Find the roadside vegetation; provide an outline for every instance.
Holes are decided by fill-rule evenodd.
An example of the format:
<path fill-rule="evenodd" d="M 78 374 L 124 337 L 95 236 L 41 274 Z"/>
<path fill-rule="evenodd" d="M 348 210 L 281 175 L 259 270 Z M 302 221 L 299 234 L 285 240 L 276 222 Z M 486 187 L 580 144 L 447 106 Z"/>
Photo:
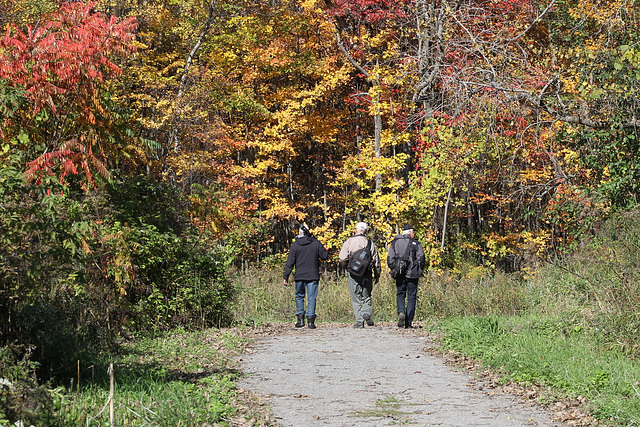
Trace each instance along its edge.
<path fill-rule="evenodd" d="M 494 295 L 499 298 L 514 298 L 509 311 L 507 301 L 501 306 L 496 302 L 481 309 L 471 304 L 453 306 L 444 301 L 440 307 L 445 310 L 436 328 L 443 334 L 442 345 L 445 350 L 454 350 L 481 362 L 501 373 L 503 380 L 550 387 L 556 395 L 540 396 L 543 400 L 563 396 L 586 401 L 586 407 L 599 422 L 631 427 L 640 423 L 640 224 L 638 212 L 617 216 L 602 224 L 594 235 L 584 239 L 576 252 L 555 263 L 546 265 L 526 276 L 509 279 L 511 291 L 499 285 L 505 281 L 504 277 L 492 282 L 459 278 L 452 288 L 464 290 L 467 286 L 478 289 L 495 287 Z M 425 298 L 436 294 L 438 286 L 430 288 Z"/>
<path fill-rule="evenodd" d="M 466 359 L 492 372 L 492 381 L 500 385 L 515 385 L 536 390 L 528 395 L 551 408 L 558 402 L 574 402 L 589 416 L 580 418 L 582 425 L 634 426 L 640 417 L 640 337 L 638 245 L 640 241 L 639 213 L 629 212 L 602 223 L 594 235 L 584 238 L 574 253 L 526 272 L 506 274 L 468 263 L 458 270 L 433 269 L 420 281 L 417 321 L 424 333 L 436 335 L 441 354 Z M 152 329 L 113 337 L 113 346 L 90 352 L 85 351 L 60 359 L 65 366 L 48 368 L 62 373 L 43 383 L 42 364 L 30 361 L 28 351 L 5 346 L 0 356 L 2 425 L 14 425 L 10 420 L 22 420 L 28 425 L 107 425 L 112 415 L 119 425 L 230 425 L 240 422 L 250 425 L 270 425 L 268 409 L 248 392 L 237 389 L 236 382 L 240 375 L 233 360 L 241 354 L 255 330 L 275 324 L 294 324 L 293 288 L 282 286 L 282 259 L 265 260 L 264 267 L 227 271 L 230 292 L 225 314 L 228 323 L 187 329 L 159 321 Z M 321 284 L 318 302 L 318 323 L 352 323 L 352 317 L 345 278 L 328 263 Z M 376 323 L 396 322 L 394 284 L 385 272 L 374 290 L 374 311 Z M 110 379 L 108 373 L 112 364 L 114 377 L 113 414 L 109 407 Z"/>
<path fill-rule="evenodd" d="M 7 418 L 19 415 L 22 422 L 14 425 L 55 426 L 204 426 L 241 424 L 246 425 L 266 425 L 268 411 L 248 392 L 236 389 L 235 382 L 241 374 L 236 368 L 235 358 L 250 341 L 239 332 L 208 329 L 193 333 L 178 329 L 158 336 L 131 340 L 122 344 L 117 352 L 105 353 L 102 358 L 90 364 L 77 364 L 77 377 L 71 377 L 70 385 L 53 388 L 27 389 L 24 378 L 9 377 L 4 379 L 2 396 L 3 410 L 10 409 L 14 413 L 3 413 L 0 425 L 10 425 Z M 2 359 L 3 364 L 8 361 L 5 354 Z"/>

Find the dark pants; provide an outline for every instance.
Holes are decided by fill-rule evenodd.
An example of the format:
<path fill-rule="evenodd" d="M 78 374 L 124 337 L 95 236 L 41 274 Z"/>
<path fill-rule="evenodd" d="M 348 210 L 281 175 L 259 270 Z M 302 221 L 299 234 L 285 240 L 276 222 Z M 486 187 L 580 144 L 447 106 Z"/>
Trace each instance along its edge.
<path fill-rule="evenodd" d="M 411 279 L 402 277 L 396 280 L 397 292 L 397 302 L 398 314 L 405 313 L 405 326 L 411 326 L 415 315 L 417 293 L 418 279 Z M 405 298 L 406 300 L 406 309 L 405 306 Z"/>

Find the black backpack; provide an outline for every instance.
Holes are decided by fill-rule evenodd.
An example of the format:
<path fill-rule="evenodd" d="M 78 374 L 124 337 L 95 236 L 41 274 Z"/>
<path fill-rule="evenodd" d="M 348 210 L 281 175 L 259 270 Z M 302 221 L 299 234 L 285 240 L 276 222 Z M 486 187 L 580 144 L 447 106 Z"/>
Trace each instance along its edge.
<path fill-rule="evenodd" d="M 352 277 L 359 278 L 364 276 L 369 269 L 372 258 L 371 251 L 371 240 L 367 239 L 367 246 L 354 252 L 349 259 L 346 268 L 349 272 Z"/>
<path fill-rule="evenodd" d="M 390 265 L 390 273 L 391 277 L 395 279 L 405 274 L 409 266 L 410 262 L 410 252 L 416 252 L 416 246 L 414 239 L 410 239 L 404 252 L 403 256 L 399 258 L 395 257 L 392 261 L 392 265 Z M 395 250 L 396 239 L 391 243 Z"/>

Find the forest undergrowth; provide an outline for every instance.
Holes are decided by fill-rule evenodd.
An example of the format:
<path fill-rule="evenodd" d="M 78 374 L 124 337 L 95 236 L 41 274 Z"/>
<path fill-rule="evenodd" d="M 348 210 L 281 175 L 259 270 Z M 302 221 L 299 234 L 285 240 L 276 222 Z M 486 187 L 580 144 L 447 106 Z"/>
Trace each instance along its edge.
<path fill-rule="evenodd" d="M 640 322 L 638 251 L 639 231 L 633 215 L 611 220 L 572 255 L 525 272 L 505 274 L 470 265 L 446 272 L 433 269 L 420 281 L 416 323 L 423 333 L 437 338 L 438 352 L 446 358 L 469 361 L 484 375 L 491 371 L 491 380 L 495 385 L 536 391 L 527 395 L 552 410 L 576 408 L 587 415 L 571 419 L 579 425 L 635 426 L 640 418 L 640 339 L 637 332 Z M 270 425 L 268 408 L 248 392 L 235 386 L 240 374 L 233 362 L 257 331 L 294 323 L 294 288 L 282 284 L 282 266 L 275 260 L 270 267 L 228 272 L 236 297 L 230 311 L 234 317 L 234 326 L 193 331 L 179 329 L 150 336 L 130 336 L 116 352 L 106 352 L 91 364 L 77 362 L 77 378 L 70 378 L 68 385 L 48 388 L 31 378 L 33 387 L 12 410 L 22 412 L 32 425 L 108 425 L 111 416 L 117 425 L 173 425 L 180 426 L 229 425 L 239 422 L 249 425 Z M 325 272 L 321 280 L 318 301 L 318 328 L 324 323 L 349 323 L 353 322 L 345 275 Z M 395 286 L 385 271 L 373 292 L 374 320 L 379 323 L 396 321 Z M 17 376 L 22 375 L 21 387 L 28 383 L 29 361 L 12 360 L 6 349 L 2 356 L 4 374 L 1 397 L 5 405 L 12 386 L 6 373 L 11 360 Z M 110 401 L 109 365 L 113 373 L 115 389 Z M 557 419 L 573 417 L 557 410 Z M 2 414 L 0 425 L 9 425 L 6 414 Z M 41 399 L 28 399 L 39 392 Z"/>

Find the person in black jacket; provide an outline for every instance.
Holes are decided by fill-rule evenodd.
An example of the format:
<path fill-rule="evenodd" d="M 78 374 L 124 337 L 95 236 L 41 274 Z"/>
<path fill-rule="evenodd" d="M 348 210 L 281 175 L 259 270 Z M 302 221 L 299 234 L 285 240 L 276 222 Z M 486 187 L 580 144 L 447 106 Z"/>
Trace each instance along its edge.
<path fill-rule="evenodd" d="M 311 330 L 316 328 L 315 322 L 316 316 L 315 312 L 316 306 L 316 301 L 320 276 L 319 271 L 320 260 L 328 260 L 328 252 L 320 242 L 314 237 L 311 234 L 306 226 L 302 225 L 299 230 L 299 234 L 293 243 L 290 248 L 283 275 L 284 281 L 284 286 L 288 286 L 288 279 L 291 273 L 294 268 L 296 314 L 297 318 L 296 328 L 304 327 L 306 314 L 308 326 Z M 304 304 L 305 292 L 307 296 L 307 310 L 304 309 Z"/>
<path fill-rule="evenodd" d="M 422 245 L 415 238 L 415 231 L 410 224 L 405 224 L 402 228 L 402 234 L 395 237 L 388 249 L 388 255 L 387 262 L 390 267 L 394 266 L 406 253 L 408 264 L 405 273 L 396 276 L 398 321 L 398 327 L 403 328 L 413 328 L 412 323 L 414 319 L 416 306 L 418 282 L 419 278 L 423 276 L 423 269 L 425 265 L 425 254 Z"/>

